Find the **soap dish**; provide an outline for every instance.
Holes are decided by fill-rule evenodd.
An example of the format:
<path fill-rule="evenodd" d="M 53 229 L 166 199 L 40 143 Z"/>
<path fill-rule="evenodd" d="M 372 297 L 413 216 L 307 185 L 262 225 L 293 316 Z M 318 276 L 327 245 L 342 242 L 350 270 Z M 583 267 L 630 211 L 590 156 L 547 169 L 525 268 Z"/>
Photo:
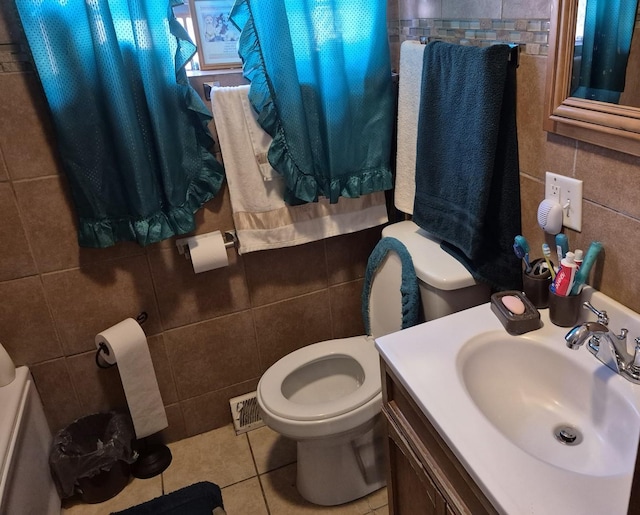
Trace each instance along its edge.
<path fill-rule="evenodd" d="M 540 313 L 528 298 L 524 292 L 512 290 L 514 291 L 505 291 L 494 293 L 491 297 L 491 308 L 503 325 L 509 334 L 518 335 L 541 328 Z M 524 306 L 524 312 L 521 314 L 515 314 L 506 307 L 502 299 L 504 296 L 513 296 L 520 300 Z"/>

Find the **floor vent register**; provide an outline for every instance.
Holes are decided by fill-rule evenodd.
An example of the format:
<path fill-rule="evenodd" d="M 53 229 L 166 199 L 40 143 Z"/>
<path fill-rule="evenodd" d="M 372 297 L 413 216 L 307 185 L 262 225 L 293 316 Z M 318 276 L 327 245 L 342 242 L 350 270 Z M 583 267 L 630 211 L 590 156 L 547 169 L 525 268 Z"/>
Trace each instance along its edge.
<path fill-rule="evenodd" d="M 260 415 L 257 400 L 256 392 L 252 392 L 247 394 L 230 399 L 230 407 L 235 431 L 237 436 L 251 430 L 256 429 L 265 425 Z"/>

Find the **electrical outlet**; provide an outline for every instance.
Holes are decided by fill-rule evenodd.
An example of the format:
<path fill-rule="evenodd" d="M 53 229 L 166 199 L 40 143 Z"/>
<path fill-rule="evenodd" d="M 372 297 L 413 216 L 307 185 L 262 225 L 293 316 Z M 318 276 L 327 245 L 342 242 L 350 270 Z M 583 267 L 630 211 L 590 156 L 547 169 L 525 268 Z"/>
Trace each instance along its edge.
<path fill-rule="evenodd" d="M 557 181 L 558 180 L 552 180 L 548 182 L 548 191 L 545 198 L 555 199 L 558 203 L 561 203 L 561 189 Z"/>
<path fill-rule="evenodd" d="M 563 226 L 573 229 L 579 232 L 581 231 L 582 213 L 582 181 L 557 174 L 547 171 L 545 183 L 545 199 L 552 199 L 557 201 L 563 208 Z"/>

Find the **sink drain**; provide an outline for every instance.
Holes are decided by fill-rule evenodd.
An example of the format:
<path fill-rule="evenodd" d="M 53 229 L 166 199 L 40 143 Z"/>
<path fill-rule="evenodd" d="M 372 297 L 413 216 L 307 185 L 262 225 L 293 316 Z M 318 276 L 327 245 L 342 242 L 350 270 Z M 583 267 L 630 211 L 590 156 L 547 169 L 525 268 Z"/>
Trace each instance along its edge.
<path fill-rule="evenodd" d="M 558 426 L 554 429 L 554 436 L 560 443 L 571 446 L 579 445 L 583 440 L 583 436 L 581 432 L 575 427 L 563 424 Z"/>

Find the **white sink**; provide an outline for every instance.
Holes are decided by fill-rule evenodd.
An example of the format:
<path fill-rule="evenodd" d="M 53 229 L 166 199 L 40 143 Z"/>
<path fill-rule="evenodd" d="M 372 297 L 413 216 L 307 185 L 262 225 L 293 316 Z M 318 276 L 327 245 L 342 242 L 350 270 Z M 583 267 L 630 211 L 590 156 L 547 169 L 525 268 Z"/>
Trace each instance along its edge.
<path fill-rule="evenodd" d="M 511 515 L 526 514 L 530 515 L 604 513 L 611 515 L 626 515 L 640 431 L 640 385 L 632 384 L 602 364 L 585 347 L 573 351 L 565 346 L 564 336 L 569 329 L 550 324 L 547 310 L 541 310 L 542 328 L 520 336 L 509 336 L 488 304 L 477 307 L 377 339 L 376 347 L 424 413 L 499 512 Z M 640 316 L 602 294 L 587 287 L 582 296 L 597 308 L 608 310 L 611 329 L 618 334 L 621 327 L 629 328 L 629 341 L 640 335 Z M 565 429 L 565 443 L 561 443 L 554 433 L 561 428 Z M 582 319 L 596 319 L 589 311 L 583 309 Z"/>
<path fill-rule="evenodd" d="M 543 345 L 534 335 L 527 337 L 506 336 L 503 330 L 482 333 L 464 344 L 457 355 L 457 367 L 460 380 L 476 406 L 505 437 L 530 455 L 552 465 L 583 474 L 598 476 L 623 474 L 634 468 L 635 454 L 629 451 L 629 443 L 635 441 L 640 423 L 638 412 L 632 401 L 614 389 L 607 388 L 607 379 L 612 379 L 609 374 L 599 374 L 573 357 L 560 340 L 557 349 Z"/>

